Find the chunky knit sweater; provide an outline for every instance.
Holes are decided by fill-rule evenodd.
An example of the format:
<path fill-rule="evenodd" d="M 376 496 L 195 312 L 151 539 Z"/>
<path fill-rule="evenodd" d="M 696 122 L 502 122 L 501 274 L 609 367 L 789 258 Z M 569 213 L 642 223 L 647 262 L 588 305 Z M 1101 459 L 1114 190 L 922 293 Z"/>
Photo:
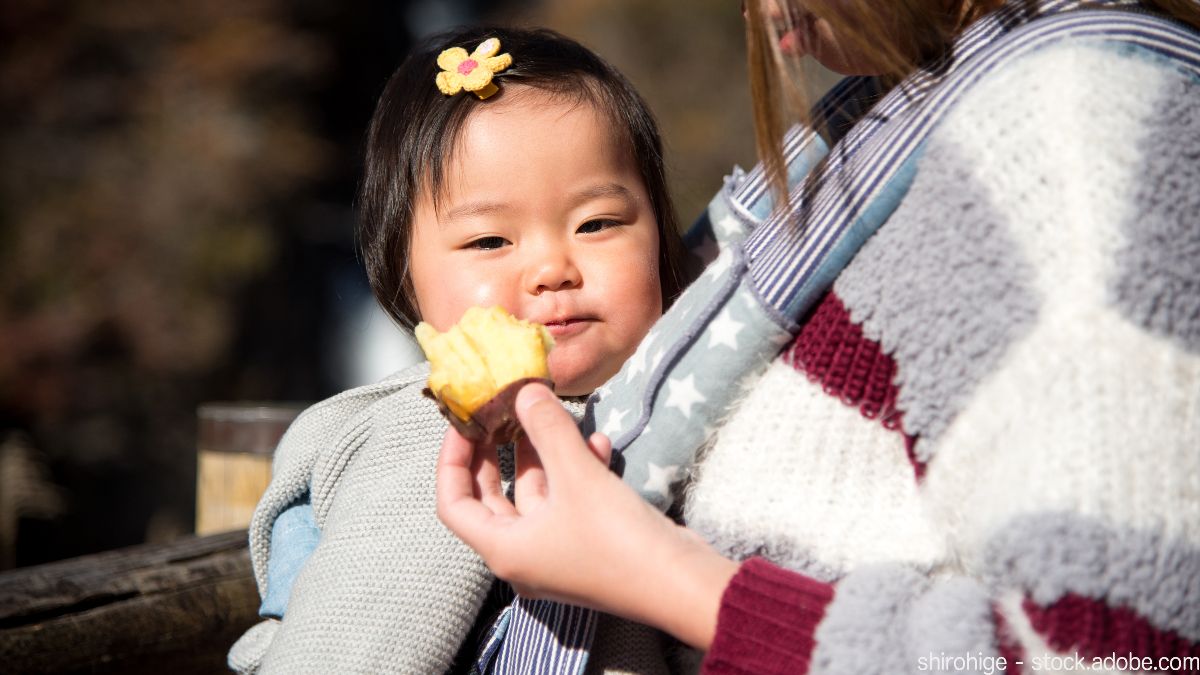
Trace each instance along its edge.
<path fill-rule="evenodd" d="M 1036 51 L 988 75 L 968 92 L 931 135 L 910 189 L 898 208 L 846 267 L 792 342 L 747 392 L 696 469 L 685 493 L 687 523 L 727 556 L 746 561 L 725 593 L 705 670 L 711 673 L 1029 672 L 1123 663 L 1092 659 L 1133 656 L 1164 670 L 1200 671 L 1200 82 L 1195 71 L 1152 52 L 1078 40 Z"/>

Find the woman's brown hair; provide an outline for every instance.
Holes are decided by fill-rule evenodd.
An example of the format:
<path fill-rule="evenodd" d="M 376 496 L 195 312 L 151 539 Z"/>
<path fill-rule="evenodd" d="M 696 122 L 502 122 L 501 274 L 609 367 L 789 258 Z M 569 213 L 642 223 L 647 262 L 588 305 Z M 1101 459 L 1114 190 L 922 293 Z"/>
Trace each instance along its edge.
<path fill-rule="evenodd" d="M 873 73 L 881 75 L 885 84 L 895 84 L 923 66 L 935 63 L 948 49 L 953 40 L 974 21 L 1005 4 L 1005 0 L 889 0 L 882 2 L 867 0 L 745 0 L 748 61 L 758 154 L 766 169 L 778 204 L 784 204 L 787 197 L 786 172 L 782 152 L 782 139 L 792 119 L 808 121 L 809 104 L 804 73 L 795 59 L 784 55 L 779 48 L 780 27 L 799 25 L 802 15 L 809 13 L 829 22 L 844 49 L 856 53 Z M 1194 0 L 1142 0 L 1145 6 L 1200 30 L 1200 5 Z M 784 14 L 784 21 L 778 22 L 769 17 L 768 4 L 776 1 Z M 1031 11 L 1036 9 L 1035 0 L 1024 0 Z"/>

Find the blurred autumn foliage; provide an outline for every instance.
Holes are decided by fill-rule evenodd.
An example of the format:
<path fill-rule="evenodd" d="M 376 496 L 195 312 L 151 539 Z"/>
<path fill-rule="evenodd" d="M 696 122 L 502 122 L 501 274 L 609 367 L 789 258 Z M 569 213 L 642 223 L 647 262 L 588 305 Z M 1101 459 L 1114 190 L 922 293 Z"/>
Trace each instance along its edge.
<path fill-rule="evenodd" d="M 272 0 L 151 3 L 123 0 L 100 3 L 50 3 L 13 0 L 0 9 L 0 253 L 0 407 L 4 429 L 23 429 L 43 453 L 34 456 L 11 436 L 4 449 L 29 474 L 68 486 L 55 529 L 26 529 L 49 550 L 29 554 L 30 561 L 152 538 L 168 538 L 189 529 L 195 404 L 203 398 L 259 394 L 211 384 L 215 373 L 228 373 L 238 332 L 239 294 L 278 265 L 282 236 L 281 207 L 327 176 L 335 149 L 320 133 L 308 99 L 330 73 L 333 53 L 326 36 L 303 26 L 288 3 Z M 9 499 L 2 521 L 21 517 L 21 504 Z"/>
<path fill-rule="evenodd" d="M 340 4 L 327 0 L 187 0 L 179 3 L 6 0 L 0 17 L 0 570 L 147 540 L 167 540 L 190 531 L 195 469 L 195 408 L 202 401 L 220 399 L 312 400 L 333 394 L 341 383 L 329 374 L 347 303 L 363 286 L 352 246 L 352 201 L 365 127 L 376 96 L 412 38 L 452 23 L 485 19 L 550 26 L 584 42 L 626 72 L 660 117 L 682 222 L 696 216 L 734 163 L 754 161 L 739 4 L 730 0 L 564 0 L 520 3 L 437 0 Z"/>
<path fill-rule="evenodd" d="M 270 2 L 239 2 L 172 4 L 122 2 L 68 4 L 35 16 L 16 17 L 22 30 L 6 32 L 7 55 L 0 67 L 0 110 L 4 121 L 0 188 L 5 236 L 0 274 L 0 379 L 6 407 L 56 414 L 73 405 L 59 365 L 105 341 L 122 345 L 132 369 L 157 374 L 193 373 L 213 366 L 229 346 L 232 326 L 228 298 L 272 259 L 271 207 L 318 174 L 329 151 L 287 94 L 313 80 L 327 65 L 322 44 L 281 22 Z"/>

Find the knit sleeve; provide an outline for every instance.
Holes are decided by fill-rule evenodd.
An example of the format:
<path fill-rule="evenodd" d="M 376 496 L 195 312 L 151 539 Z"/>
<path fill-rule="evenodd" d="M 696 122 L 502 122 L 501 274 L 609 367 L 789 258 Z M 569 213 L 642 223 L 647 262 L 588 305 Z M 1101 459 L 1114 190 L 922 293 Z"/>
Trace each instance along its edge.
<path fill-rule="evenodd" d="M 703 671 L 714 675 L 741 675 L 807 672 L 814 644 L 813 633 L 833 595 L 832 586 L 799 574 L 787 572 L 759 558 L 752 558 L 743 564 L 724 593 L 719 613 L 716 638 L 706 657 Z"/>
<path fill-rule="evenodd" d="M 493 579 L 480 558 L 440 523 L 436 514 L 436 461 L 447 423 L 434 406 L 420 394 L 420 387 L 403 387 L 380 399 L 340 425 L 343 433 L 316 457 L 311 474 L 311 506 L 321 537 L 293 579 L 284 616 L 272 634 L 259 673 L 329 672 L 444 672 L 450 666 L 464 638 L 468 635 Z"/>
<path fill-rule="evenodd" d="M 1008 662 L 996 649 L 992 609 L 985 586 L 972 579 L 951 577 L 934 582 L 903 565 L 873 565 L 855 571 L 833 585 L 779 567 L 755 557 L 742 564 L 722 597 L 716 636 L 704 662 L 703 672 L 708 675 L 778 675 L 814 672 L 862 673 L 921 672 L 943 670 L 949 672 L 1004 671 Z M 963 655 L 964 661 L 942 667 L 929 659 L 934 655 Z M 968 654 L 978 668 L 966 667 Z M 917 653 L 928 645 L 928 656 Z"/>
<path fill-rule="evenodd" d="M 865 330 L 895 357 L 904 429 L 914 440 L 910 453 L 923 514 L 944 544 L 945 554 L 932 568 L 885 560 L 840 571 L 829 584 L 755 560 L 747 561 L 724 594 L 706 673 L 815 673 L 980 672 L 1200 670 L 1200 226 L 1200 82 L 1156 57 L 1129 50 L 1070 45 L 1036 54 L 992 75 L 960 102 L 929 142 L 908 197 L 835 286 Z"/>

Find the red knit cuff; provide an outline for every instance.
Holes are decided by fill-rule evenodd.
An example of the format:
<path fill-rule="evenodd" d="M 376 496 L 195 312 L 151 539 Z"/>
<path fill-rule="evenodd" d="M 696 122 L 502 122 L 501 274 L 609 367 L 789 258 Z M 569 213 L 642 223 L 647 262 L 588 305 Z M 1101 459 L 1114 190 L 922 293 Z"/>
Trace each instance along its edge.
<path fill-rule="evenodd" d="M 722 596 L 714 640 L 704 660 L 702 673 L 709 675 L 766 675 L 779 674 L 802 675 L 807 672 L 815 644 L 814 633 L 834 595 L 834 587 L 806 576 L 782 569 L 760 558 L 751 558 L 742 564 Z"/>

